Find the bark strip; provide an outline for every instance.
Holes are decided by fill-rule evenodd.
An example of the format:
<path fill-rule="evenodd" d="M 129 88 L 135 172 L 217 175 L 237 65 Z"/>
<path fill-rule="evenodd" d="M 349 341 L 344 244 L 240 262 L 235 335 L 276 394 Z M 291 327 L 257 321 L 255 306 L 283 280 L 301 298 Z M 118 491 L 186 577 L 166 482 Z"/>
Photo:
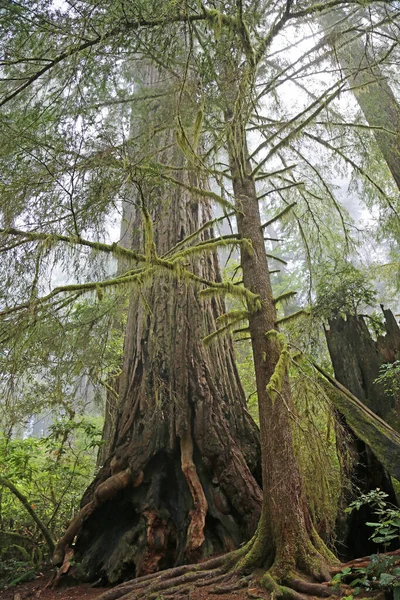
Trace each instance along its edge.
<path fill-rule="evenodd" d="M 193 461 L 193 441 L 189 431 L 187 430 L 180 436 L 181 458 L 181 467 L 191 493 L 193 501 L 193 508 L 190 512 L 190 522 L 187 533 L 187 542 L 186 547 L 189 552 L 201 547 L 205 539 L 204 531 L 206 515 L 208 510 L 208 504 L 200 481 L 197 472 L 196 467 Z"/>

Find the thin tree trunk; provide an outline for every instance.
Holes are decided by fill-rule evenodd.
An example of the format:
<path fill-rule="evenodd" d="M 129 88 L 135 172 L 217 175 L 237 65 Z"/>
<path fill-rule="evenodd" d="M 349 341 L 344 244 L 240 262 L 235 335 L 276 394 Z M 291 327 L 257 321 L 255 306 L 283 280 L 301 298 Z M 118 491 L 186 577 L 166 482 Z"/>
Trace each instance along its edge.
<path fill-rule="evenodd" d="M 274 577 L 281 581 L 289 580 L 295 571 L 301 571 L 319 579 L 328 575 L 326 565 L 331 556 L 314 530 L 306 501 L 303 482 L 294 450 L 291 416 L 292 412 L 292 400 L 288 376 L 288 351 L 277 335 L 276 312 L 272 291 L 256 188 L 248 155 L 245 128 L 233 111 L 227 111 L 226 116 L 228 130 L 230 168 L 237 211 L 237 224 L 240 237 L 251 241 L 252 251 L 242 248 L 241 262 L 244 286 L 261 299 L 261 305 L 257 308 L 249 306 L 249 326 L 252 344 L 258 396 L 262 455 L 263 502 L 261 519 L 250 551 L 243 561 L 246 567 L 264 566 L 270 568 L 265 577 L 266 586 L 276 593 Z"/>

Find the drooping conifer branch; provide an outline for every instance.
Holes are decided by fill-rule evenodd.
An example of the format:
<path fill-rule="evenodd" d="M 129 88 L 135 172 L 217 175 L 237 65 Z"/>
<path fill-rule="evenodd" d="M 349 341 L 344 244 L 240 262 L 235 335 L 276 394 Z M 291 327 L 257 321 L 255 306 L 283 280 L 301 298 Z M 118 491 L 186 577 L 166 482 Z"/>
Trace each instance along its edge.
<path fill-rule="evenodd" d="M 302 132 L 305 126 L 313 121 L 318 114 L 335 99 L 340 95 L 344 88 L 345 83 L 345 78 L 335 83 L 331 87 L 322 94 L 318 101 L 314 102 L 303 111 L 291 119 L 293 124 L 304 116 L 304 119 L 293 128 L 287 135 L 282 138 L 269 150 L 267 154 L 257 165 L 254 169 L 252 175 L 255 176 L 273 155 L 278 153 L 279 150 L 285 146 L 301 132 Z M 270 137 L 257 148 L 253 154 L 257 153 L 262 149 L 270 144 L 273 138 L 274 138 L 282 133 L 281 129 L 286 129 L 286 124 L 283 128 L 279 129 L 277 133 Z M 308 116 L 305 116 L 308 112 Z"/>
<path fill-rule="evenodd" d="M 297 204 L 297 202 L 293 202 L 287 206 L 281 211 L 276 215 L 263 224 L 262 224 L 261 228 L 264 229 L 271 225 L 273 223 L 280 219 L 294 208 Z M 280 189 L 287 189 L 288 187 L 292 187 L 292 185 L 299 185 L 295 183 Z M 272 191 L 276 191 L 278 190 L 274 190 Z"/>
<path fill-rule="evenodd" d="M 225 247 L 236 246 L 246 246 L 252 248 L 249 240 L 239 239 L 237 234 L 228 234 L 228 235 L 203 241 L 193 246 L 184 249 L 174 254 L 169 260 L 174 263 L 182 260 L 190 256 L 196 255 L 204 251 L 210 251 Z"/>
<path fill-rule="evenodd" d="M 360 166 L 353 160 L 338 148 L 334 147 L 327 141 L 322 138 L 310 133 L 311 132 L 304 131 L 303 134 L 319 144 L 323 145 L 334 153 L 341 157 L 345 162 L 352 166 L 353 169 L 364 177 L 370 183 L 377 189 L 380 194 L 385 200 L 390 208 L 397 218 L 400 218 L 400 217 L 392 201 L 382 188 L 377 181 L 376 181 Z"/>
<path fill-rule="evenodd" d="M 241 285 L 236 285 L 230 282 L 224 282 L 222 283 L 213 283 L 199 292 L 199 297 L 208 298 L 217 295 L 230 295 L 247 302 L 249 309 L 253 311 L 261 310 L 261 302 L 260 297 Z"/>
<path fill-rule="evenodd" d="M 235 208 L 233 204 L 218 194 L 209 190 L 201 188 L 187 184 L 165 174 L 160 174 L 161 178 L 181 187 L 186 190 L 192 193 L 195 197 L 199 199 L 203 198 L 212 200 L 224 208 L 228 208 L 230 211 L 235 212 Z"/>
<path fill-rule="evenodd" d="M 288 264 L 286 260 L 282 259 L 282 258 L 272 254 L 268 253 L 266 255 L 267 257 L 277 261 L 278 262 L 284 265 L 286 265 Z"/>
<path fill-rule="evenodd" d="M 116 243 L 108 244 L 100 242 L 92 241 L 83 238 L 79 236 L 69 236 L 51 233 L 24 231 L 14 228 L 0 229 L 0 234 L 7 236 L 13 236 L 24 239 L 20 244 L 31 242 L 42 241 L 49 249 L 59 242 L 64 242 L 73 246 L 84 246 L 104 252 L 126 257 L 139 262 L 147 260 L 145 256 L 132 250 L 127 249 Z M 0 245 L 0 252 L 4 251 Z M 10 249 L 7 245 L 6 250 Z"/>
<path fill-rule="evenodd" d="M 287 301 L 295 296 L 296 296 L 297 292 L 295 291 L 290 291 L 286 292 L 273 299 L 274 304 L 277 305 L 278 303 L 282 303 Z"/>
<path fill-rule="evenodd" d="M 0 100 L 0 108 L 22 93 L 26 89 L 55 67 L 69 58 L 90 49 L 99 44 L 104 43 L 121 34 L 142 29 L 152 29 L 170 24 L 189 23 L 193 23 L 197 21 L 203 21 L 207 18 L 207 14 L 196 14 L 190 15 L 183 13 L 178 13 L 177 15 L 168 17 L 164 16 L 158 19 L 140 19 L 133 21 L 127 21 L 119 24 L 108 31 L 102 32 L 94 37 L 83 42 L 69 47 L 52 59 L 48 59 L 46 63 L 43 67 L 26 78 L 27 79 L 15 89 Z"/>

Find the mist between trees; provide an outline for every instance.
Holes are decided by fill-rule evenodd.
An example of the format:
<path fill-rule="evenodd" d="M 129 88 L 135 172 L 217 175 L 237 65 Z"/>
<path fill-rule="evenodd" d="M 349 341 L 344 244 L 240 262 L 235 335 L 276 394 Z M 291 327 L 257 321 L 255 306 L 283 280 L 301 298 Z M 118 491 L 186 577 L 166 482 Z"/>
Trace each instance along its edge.
<path fill-rule="evenodd" d="M 399 454 L 397 364 L 400 334 L 392 313 L 379 311 L 379 302 L 397 307 L 398 278 L 400 109 L 397 101 L 399 3 L 358 1 L 190 2 L 47 3 L 37 0 L 1 6 L 0 157 L 0 308 L 1 432 L 0 563 L 7 579 L 7 565 L 19 554 L 35 567 L 48 552 L 62 576 L 114 584 L 130 580 L 103 598 L 183 593 L 205 580 L 234 589 L 256 583 L 275 596 L 329 595 L 333 589 L 326 584 L 340 559 L 355 559 L 370 542 L 364 531 L 351 546 L 359 526 L 344 510 L 358 494 L 381 486 L 395 505 Z M 28 436 L 33 416 L 48 413 L 54 418 L 50 434 L 40 440 Z M 104 427 L 86 410 L 88 389 L 105 403 Z M 340 357 L 346 355 L 347 369 L 340 369 Z"/>

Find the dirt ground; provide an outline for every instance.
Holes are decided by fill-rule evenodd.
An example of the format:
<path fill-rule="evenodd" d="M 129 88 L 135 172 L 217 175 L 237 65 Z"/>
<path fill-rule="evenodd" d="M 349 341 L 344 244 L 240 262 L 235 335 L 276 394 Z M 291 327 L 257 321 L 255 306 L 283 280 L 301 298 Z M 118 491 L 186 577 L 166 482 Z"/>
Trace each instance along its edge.
<path fill-rule="evenodd" d="M 50 587 L 46 587 L 49 583 L 51 579 L 51 572 L 43 575 L 38 576 L 35 580 L 15 586 L 6 590 L 0 590 L 0 600 L 94 600 L 100 596 L 107 588 L 92 587 L 88 584 L 84 584 L 68 587 L 61 587 L 54 589 Z M 255 588 L 235 591 L 228 593 L 211 594 L 211 588 L 203 587 L 194 590 L 188 597 L 189 600 L 204 600 L 208 599 L 223 600 L 249 600 L 250 598 L 264 600 L 268 600 L 269 596 L 266 592 Z"/>

